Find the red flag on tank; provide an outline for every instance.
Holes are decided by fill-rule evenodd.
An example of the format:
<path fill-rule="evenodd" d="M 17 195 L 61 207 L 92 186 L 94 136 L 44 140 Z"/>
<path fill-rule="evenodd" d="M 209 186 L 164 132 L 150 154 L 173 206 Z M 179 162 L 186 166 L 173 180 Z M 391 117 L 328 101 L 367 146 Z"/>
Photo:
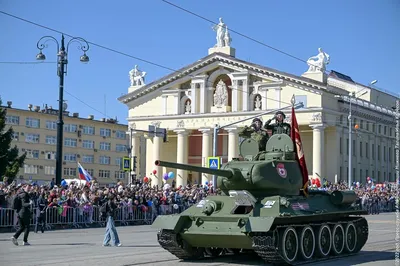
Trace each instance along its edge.
<path fill-rule="evenodd" d="M 291 138 L 292 138 L 295 149 L 296 156 L 295 156 L 297 161 L 298 161 L 301 171 L 303 179 L 303 190 L 306 195 L 308 194 L 308 172 L 307 168 L 301 139 L 300 135 L 299 128 L 296 117 L 295 112 L 294 104 L 292 104 L 291 123 Z"/>

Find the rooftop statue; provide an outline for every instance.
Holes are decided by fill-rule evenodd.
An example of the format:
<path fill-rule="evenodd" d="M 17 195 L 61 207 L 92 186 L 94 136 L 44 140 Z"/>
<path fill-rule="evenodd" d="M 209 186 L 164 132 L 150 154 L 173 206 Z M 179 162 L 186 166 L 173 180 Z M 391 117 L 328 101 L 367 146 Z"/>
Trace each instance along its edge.
<path fill-rule="evenodd" d="M 130 82 L 131 82 L 131 86 L 138 86 L 145 85 L 144 80 L 144 78 L 146 74 L 146 72 L 142 71 L 139 70 L 137 65 L 135 65 L 133 69 L 129 72 Z"/>
<path fill-rule="evenodd" d="M 229 34 L 228 29 L 222 18 L 219 18 L 219 23 L 211 28 L 217 33 L 216 38 L 217 42 L 215 46 L 213 47 L 221 47 L 230 46 L 232 40 Z"/>
<path fill-rule="evenodd" d="M 330 62 L 330 56 L 321 49 L 323 48 L 318 48 L 319 54 L 316 56 L 314 56 L 310 57 L 307 61 L 308 66 L 309 64 L 309 69 L 306 71 L 310 73 L 317 72 L 325 72 L 326 68 L 326 64 L 327 66 Z"/>

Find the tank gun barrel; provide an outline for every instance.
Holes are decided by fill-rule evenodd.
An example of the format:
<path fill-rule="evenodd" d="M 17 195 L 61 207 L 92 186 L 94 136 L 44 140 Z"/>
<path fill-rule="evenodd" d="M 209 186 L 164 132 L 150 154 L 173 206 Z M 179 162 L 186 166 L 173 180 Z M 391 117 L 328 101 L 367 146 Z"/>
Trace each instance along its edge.
<path fill-rule="evenodd" d="M 197 172 L 226 177 L 226 178 L 230 178 L 234 175 L 233 172 L 228 170 L 214 169 L 207 168 L 195 166 L 184 164 L 170 162 L 158 160 L 156 160 L 155 163 L 156 166 L 162 166 L 176 169 L 180 169 L 184 170 Z"/>

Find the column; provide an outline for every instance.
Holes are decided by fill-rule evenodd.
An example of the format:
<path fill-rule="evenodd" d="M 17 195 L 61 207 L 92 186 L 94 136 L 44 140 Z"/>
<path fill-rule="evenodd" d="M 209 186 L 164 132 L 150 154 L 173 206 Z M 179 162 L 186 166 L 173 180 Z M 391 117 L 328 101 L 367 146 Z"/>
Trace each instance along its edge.
<path fill-rule="evenodd" d="M 163 186 L 162 171 L 162 167 L 156 166 L 154 161 L 162 159 L 161 158 L 161 147 L 163 142 L 163 138 L 160 136 L 153 136 L 153 160 L 149 163 L 151 167 L 149 168 L 157 171 L 157 175 L 148 175 L 151 173 L 147 173 L 148 177 L 152 178 L 151 186 L 157 185 L 162 186 Z"/>
<path fill-rule="evenodd" d="M 260 93 L 262 97 L 262 110 L 267 110 L 268 104 L 267 106 L 268 93 L 268 89 L 266 88 L 259 88 Z"/>
<path fill-rule="evenodd" d="M 197 90 L 196 88 L 197 84 L 192 81 L 191 86 L 191 114 L 198 113 L 197 95 Z"/>
<path fill-rule="evenodd" d="M 142 173 L 139 173 L 140 165 L 140 159 L 141 161 L 140 154 L 140 138 L 142 134 L 142 132 L 138 132 L 132 131 L 131 140 L 131 147 L 132 145 L 131 156 L 132 160 L 131 161 L 131 168 L 133 172 L 134 175 L 135 173 L 137 177 L 139 174 L 142 175 Z M 134 169 L 134 159 L 135 155 L 137 157 L 136 160 L 136 169 Z M 127 180 L 131 180 L 130 178 Z"/>
<path fill-rule="evenodd" d="M 163 114 L 166 115 L 167 113 L 167 100 L 168 96 L 166 95 L 162 95 L 162 106 Z"/>
<path fill-rule="evenodd" d="M 202 132 L 202 167 L 207 167 L 207 157 L 211 157 L 212 155 L 212 132 L 211 128 L 202 128 L 204 129 L 199 129 L 200 132 Z M 203 184 L 203 185 L 207 182 L 212 181 L 212 175 L 202 173 L 201 180 L 201 184 Z"/>
<path fill-rule="evenodd" d="M 325 177 L 324 172 L 323 166 L 324 162 L 324 130 L 326 126 L 323 124 L 315 124 L 310 126 L 313 130 L 313 178 L 315 178 L 320 177 L 321 179 Z"/>
<path fill-rule="evenodd" d="M 199 109 L 198 109 L 200 113 L 205 113 L 207 112 L 208 104 L 207 106 L 208 93 L 209 95 L 206 84 L 208 75 L 198 75 L 200 76 L 196 76 L 196 84 L 197 82 L 200 86 L 200 89 L 199 94 L 200 100 L 196 102 L 200 103 L 199 104 Z"/>
<path fill-rule="evenodd" d="M 239 154 L 239 143 L 238 130 L 235 126 L 235 128 L 226 128 L 226 129 L 228 132 L 228 161 L 230 161 L 234 158 L 237 158 Z"/>
<path fill-rule="evenodd" d="M 231 108 L 232 112 L 236 112 L 240 110 L 239 109 L 238 92 L 239 92 L 237 88 L 238 87 L 238 83 L 237 80 L 233 80 L 232 82 L 232 86 L 230 86 L 232 99 L 231 102 Z"/>
<path fill-rule="evenodd" d="M 275 88 L 276 96 L 275 95 L 276 102 L 275 102 L 276 104 L 276 108 L 281 108 L 281 92 L 282 88 L 278 87 L 280 88 Z"/>
<path fill-rule="evenodd" d="M 173 131 L 177 133 L 177 163 L 186 164 L 188 163 L 188 131 L 185 129 L 176 129 L 178 130 Z M 182 186 L 186 186 L 187 182 L 187 173 L 188 171 L 180 169 L 176 169 L 176 187 Z"/>
<path fill-rule="evenodd" d="M 178 92 L 175 96 L 174 94 L 175 104 L 175 111 L 174 113 L 178 115 L 179 115 L 181 110 L 180 109 L 181 104 L 180 101 L 180 96 L 179 98 L 180 94 Z"/>
<path fill-rule="evenodd" d="M 242 105 L 243 111 L 249 111 L 249 99 L 248 84 L 248 80 L 247 78 L 242 80 Z"/>

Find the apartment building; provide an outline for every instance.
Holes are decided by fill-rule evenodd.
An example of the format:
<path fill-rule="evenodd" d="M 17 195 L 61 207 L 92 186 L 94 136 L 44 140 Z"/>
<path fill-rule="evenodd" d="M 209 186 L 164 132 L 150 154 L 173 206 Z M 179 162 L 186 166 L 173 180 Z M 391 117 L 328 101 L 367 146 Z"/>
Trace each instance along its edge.
<path fill-rule="evenodd" d="M 97 178 L 100 184 L 112 184 L 122 180 L 127 181 L 128 173 L 122 171 L 122 158 L 128 155 L 127 125 L 118 124 L 116 119 L 107 119 L 95 120 L 93 114 L 86 118 L 79 117 L 79 113 L 70 113 L 64 105 L 63 163 L 63 179 L 70 179 L 77 178 L 79 174 L 78 169 L 78 161 L 86 169 L 91 176 Z M 46 105 L 42 108 L 29 104 L 27 109 L 20 109 L 12 107 L 12 102 L 8 101 L 7 106 L 3 106 L 7 111 L 6 122 L 7 126 L 12 126 L 14 130 L 14 137 L 12 145 L 17 145 L 21 154 L 27 152 L 27 158 L 18 175 L 19 180 L 33 180 L 40 183 L 49 181 L 55 176 L 56 160 L 57 124 L 58 110 Z"/>

